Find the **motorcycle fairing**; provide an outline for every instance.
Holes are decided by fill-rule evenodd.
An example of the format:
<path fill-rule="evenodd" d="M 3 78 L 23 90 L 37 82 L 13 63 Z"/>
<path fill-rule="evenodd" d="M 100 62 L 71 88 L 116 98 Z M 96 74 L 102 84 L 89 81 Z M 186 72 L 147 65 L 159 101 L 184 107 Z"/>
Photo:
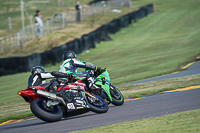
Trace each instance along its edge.
<path fill-rule="evenodd" d="M 42 97 L 38 95 L 33 92 L 33 88 L 48 91 L 45 89 L 39 85 L 39 86 L 30 87 L 26 89 L 19 91 L 18 94 L 22 96 L 26 102 L 30 103 L 35 99 Z"/>
<path fill-rule="evenodd" d="M 112 97 L 110 93 L 110 80 L 109 73 L 106 71 L 102 73 L 96 78 L 95 86 L 96 85 L 102 86 L 100 87 L 103 88 L 103 89 L 109 98 L 111 103 L 112 101 Z"/>
<path fill-rule="evenodd" d="M 71 94 L 68 94 L 73 97 L 73 98 L 69 100 L 67 97 L 65 98 L 67 106 L 67 112 L 73 111 L 74 110 L 81 109 L 90 108 L 87 101 L 84 97 L 85 97 L 85 93 L 84 90 L 85 84 L 79 83 L 72 83 L 74 84 L 64 85 L 62 86 L 57 89 L 57 91 L 61 91 L 66 93 L 66 91 L 70 93 L 71 92 Z M 72 92 L 73 91 L 79 91 L 78 95 L 76 95 L 73 93 Z M 68 95 L 66 94 L 65 94 L 66 96 Z"/>

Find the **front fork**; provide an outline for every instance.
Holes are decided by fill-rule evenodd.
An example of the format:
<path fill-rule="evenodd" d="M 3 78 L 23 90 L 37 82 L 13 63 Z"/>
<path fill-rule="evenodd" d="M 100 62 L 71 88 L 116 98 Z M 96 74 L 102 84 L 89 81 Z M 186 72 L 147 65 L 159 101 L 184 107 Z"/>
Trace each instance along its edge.
<path fill-rule="evenodd" d="M 100 93 L 97 93 L 97 95 L 99 95 L 103 100 L 104 98 L 104 102 L 105 100 L 108 104 L 112 102 L 112 97 L 110 93 L 110 87 L 107 83 L 106 85 L 103 85 L 102 84 L 101 89 Z"/>

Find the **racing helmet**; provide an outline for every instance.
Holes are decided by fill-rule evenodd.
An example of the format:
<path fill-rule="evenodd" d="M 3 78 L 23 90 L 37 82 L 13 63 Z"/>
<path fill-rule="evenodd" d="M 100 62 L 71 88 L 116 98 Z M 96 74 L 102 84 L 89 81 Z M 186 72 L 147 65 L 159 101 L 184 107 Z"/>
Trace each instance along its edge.
<path fill-rule="evenodd" d="M 63 54 L 63 58 L 64 60 L 73 58 L 77 58 L 76 54 L 72 51 L 70 49 L 69 51 L 65 51 Z"/>
<path fill-rule="evenodd" d="M 32 75 L 33 74 L 37 73 L 41 73 L 45 72 L 45 69 L 43 67 L 39 66 L 34 66 L 31 70 Z"/>

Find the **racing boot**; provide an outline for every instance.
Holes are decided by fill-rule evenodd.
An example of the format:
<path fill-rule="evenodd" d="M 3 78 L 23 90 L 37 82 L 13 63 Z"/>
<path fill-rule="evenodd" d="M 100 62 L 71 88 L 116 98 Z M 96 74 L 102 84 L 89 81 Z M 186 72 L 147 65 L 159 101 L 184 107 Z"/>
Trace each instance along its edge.
<path fill-rule="evenodd" d="M 49 92 L 53 93 L 57 93 L 56 92 L 57 87 L 52 85 L 49 87 Z"/>

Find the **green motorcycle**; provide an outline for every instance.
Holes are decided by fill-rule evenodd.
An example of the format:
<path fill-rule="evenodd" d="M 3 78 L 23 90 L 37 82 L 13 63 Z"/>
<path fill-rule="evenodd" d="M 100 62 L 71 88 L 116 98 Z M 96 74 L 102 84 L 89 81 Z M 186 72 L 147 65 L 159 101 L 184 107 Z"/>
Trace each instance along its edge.
<path fill-rule="evenodd" d="M 111 86 L 109 74 L 107 70 L 106 69 L 102 69 L 100 73 L 98 72 L 94 72 L 94 78 L 96 79 L 95 84 L 96 85 L 100 87 L 102 89 L 91 89 L 91 93 L 95 95 L 99 96 L 103 99 L 108 103 L 112 103 L 114 105 L 119 106 L 123 104 L 124 102 L 124 98 L 120 91 L 114 86 L 112 84 Z"/>

